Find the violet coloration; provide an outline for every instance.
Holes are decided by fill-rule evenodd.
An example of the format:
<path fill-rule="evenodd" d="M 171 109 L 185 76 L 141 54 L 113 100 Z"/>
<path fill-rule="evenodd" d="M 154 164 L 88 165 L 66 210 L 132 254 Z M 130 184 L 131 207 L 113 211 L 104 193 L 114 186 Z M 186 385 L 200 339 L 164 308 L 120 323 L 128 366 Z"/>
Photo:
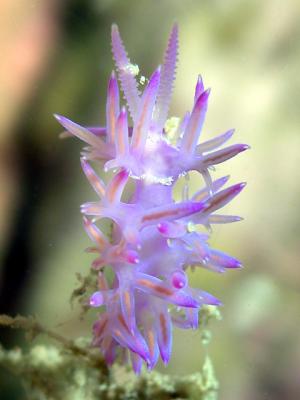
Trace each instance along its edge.
<path fill-rule="evenodd" d="M 143 79 L 143 92 L 137 76 L 138 68 L 130 62 L 116 25 L 112 25 L 112 49 L 118 77 L 126 104 L 121 107 L 118 80 L 114 71 L 108 83 L 105 127 L 83 127 L 62 116 L 55 115 L 57 119 L 66 130 L 86 143 L 81 159 L 83 171 L 98 197 L 97 201 L 84 203 L 81 207 L 85 229 L 93 244 L 89 251 L 97 255 L 91 267 L 98 271 L 98 290 L 90 297 L 90 307 L 104 307 L 93 327 L 93 345 L 99 347 L 109 365 L 119 356 L 128 352 L 135 373 L 139 373 L 144 361 L 150 370 L 155 366 L 160 356 L 165 364 L 169 363 L 172 347 L 172 325 L 184 329 L 197 329 L 198 318 L 202 305 L 221 305 L 220 301 L 212 295 L 200 289 L 190 287 L 187 271 L 190 267 L 200 267 L 221 273 L 229 269 L 241 268 L 241 264 L 238 260 L 216 249 L 211 248 L 208 242 L 212 224 L 223 224 L 239 221 L 241 217 L 219 214 L 219 210 L 237 196 L 246 184 L 240 183 L 224 188 L 228 180 L 228 176 L 212 180 L 210 168 L 248 149 L 248 145 L 238 144 L 222 147 L 233 135 L 232 129 L 212 139 L 198 144 L 206 113 L 210 91 L 204 87 L 201 77 L 197 80 L 192 111 L 180 120 L 176 118 L 167 119 L 175 77 L 178 51 L 178 28 L 176 23 L 172 29 L 162 65 L 153 74 L 149 80 Z M 187 175 L 191 171 L 197 171 L 204 185 L 200 190 L 190 196 L 186 184 L 180 202 L 175 202 L 173 195 L 174 185 L 180 177 Z M 112 238 L 107 237 L 98 225 L 104 218 L 113 221 Z M 103 183 L 90 164 L 100 165 L 112 178 Z M 124 201 L 123 193 L 130 180 L 134 187 L 129 200 Z M 114 278 L 109 284 L 105 271 L 107 267 L 113 270 Z"/>

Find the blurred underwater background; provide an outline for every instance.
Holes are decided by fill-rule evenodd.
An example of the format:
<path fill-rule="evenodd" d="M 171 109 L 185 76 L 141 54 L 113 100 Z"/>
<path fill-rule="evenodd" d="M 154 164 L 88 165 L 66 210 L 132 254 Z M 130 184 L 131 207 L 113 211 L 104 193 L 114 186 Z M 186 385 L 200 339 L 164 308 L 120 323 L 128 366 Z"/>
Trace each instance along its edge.
<path fill-rule="evenodd" d="M 236 224 L 214 227 L 211 244 L 243 261 L 244 269 L 220 275 L 198 269 L 190 274 L 191 283 L 212 293 L 223 301 L 222 314 L 223 320 L 212 325 L 213 338 L 208 348 L 220 385 L 220 399 L 267 400 L 298 400 L 300 396 L 300 243 L 300 214 L 299 209 L 300 187 L 300 3 L 292 0 L 254 0 L 250 2 L 241 0 L 87 0 L 2 0 L 0 4 L 0 246 L 0 313 L 34 315 L 44 324 L 68 337 L 89 335 L 93 319 L 92 314 L 83 320 L 79 320 L 80 308 L 69 304 L 71 293 L 78 284 L 76 273 L 87 274 L 92 258 L 83 251 L 90 243 L 83 229 L 78 205 L 95 198 L 81 170 L 78 154 L 83 144 L 75 139 L 59 140 L 61 129 L 53 117 L 53 113 L 60 113 L 83 125 L 104 124 L 107 81 L 114 66 L 110 46 L 110 28 L 112 23 L 117 23 L 131 59 L 146 77 L 161 63 L 169 32 L 174 21 L 178 21 L 180 38 L 179 65 L 170 116 L 181 116 L 192 107 L 195 83 L 200 72 L 206 86 L 212 89 L 202 141 L 235 127 L 236 132 L 231 143 L 248 143 L 250 150 L 216 168 L 214 178 L 230 174 L 230 184 L 247 181 L 247 188 L 224 210 L 230 214 L 241 215 L 245 220 Z M 185 374 L 197 371 L 203 363 L 206 353 L 202 345 L 199 331 L 175 331 L 173 356 L 168 367 L 159 366 L 162 373 Z M 18 400 L 23 398 L 22 386 L 4 370 L 0 372 L 0 400 Z M 21 333 L 0 328 L 0 341 L 5 347 L 28 346 Z M 191 192 L 195 191 L 203 184 L 199 177 L 191 176 Z"/>

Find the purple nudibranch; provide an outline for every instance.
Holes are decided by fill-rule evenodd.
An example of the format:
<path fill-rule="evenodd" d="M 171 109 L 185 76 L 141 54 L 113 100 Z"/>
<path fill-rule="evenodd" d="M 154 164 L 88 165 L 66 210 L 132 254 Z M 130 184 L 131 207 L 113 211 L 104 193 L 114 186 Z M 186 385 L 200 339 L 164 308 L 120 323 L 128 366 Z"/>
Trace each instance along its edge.
<path fill-rule="evenodd" d="M 82 168 L 88 180 L 98 196 L 98 200 L 81 205 L 85 230 L 95 246 L 87 250 L 97 255 L 91 266 L 99 272 L 98 289 L 90 298 L 90 307 L 104 307 L 93 327 L 93 345 L 100 349 L 109 365 L 122 353 L 129 352 L 134 372 L 139 373 L 144 361 L 149 369 L 153 369 L 159 358 L 166 364 L 170 361 L 172 345 L 172 326 L 197 329 L 199 312 L 203 305 L 221 305 L 220 301 L 212 295 L 197 288 L 190 288 L 187 271 L 191 265 L 222 273 L 228 269 L 241 268 L 240 261 L 218 250 L 211 248 L 208 241 L 212 229 L 202 234 L 196 227 L 210 228 L 212 224 L 224 224 L 241 220 L 239 216 L 223 215 L 216 212 L 237 196 L 244 187 L 245 183 L 236 184 L 223 189 L 229 177 L 212 180 L 210 167 L 225 161 L 249 148 L 243 143 L 221 148 L 232 136 L 235 131 L 231 130 L 198 145 L 207 109 L 210 90 L 204 88 L 202 77 L 197 78 L 193 109 L 182 118 L 181 122 L 175 118 L 167 119 L 175 79 L 178 50 L 178 28 L 176 23 L 172 29 L 162 66 L 158 68 L 149 79 L 138 80 L 138 67 L 130 62 L 116 25 L 112 25 L 112 49 L 117 71 L 112 73 L 108 83 L 105 127 L 83 127 L 62 116 L 54 115 L 68 133 L 81 139 L 85 144 L 81 159 Z M 180 202 L 174 202 L 172 190 L 176 181 L 191 171 L 197 171 L 204 180 L 204 186 L 190 197 L 186 187 Z M 113 223 L 112 239 L 108 238 L 96 224 L 103 218 L 109 218 Z M 106 171 L 113 169 L 113 177 L 104 183 L 93 169 L 91 163 L 100 165 Z M 129 200 L 125 202 L 121 197 L 130 179 L 135 184 Z M 105 270 L 109 265 L 114 273 L 113 283 L 109 284 L 105 276 Z M 120 107 L 119 80 L 125 101 L 125 106 Z M 143 91 L 141 81 L 147 82 Z"/>

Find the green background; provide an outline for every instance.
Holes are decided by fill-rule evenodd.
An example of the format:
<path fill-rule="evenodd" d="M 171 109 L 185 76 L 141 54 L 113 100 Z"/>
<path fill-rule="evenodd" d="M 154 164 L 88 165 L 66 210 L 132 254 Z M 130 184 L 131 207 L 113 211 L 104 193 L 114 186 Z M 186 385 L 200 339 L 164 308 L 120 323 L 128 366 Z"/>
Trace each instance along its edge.
<path fill-rule="evenodd" d="M 213 339 L 208 349 L 221 385 L 220 400 L 300 399 L 300 345 L 299 334 L 300 316 L 299 229 L 300 155 L 300 5 L 297 1 L 187 0 L 127 0 L 52 1 L 3 1 L 0 28 L 0 91 L 1 109 L 0 116 L 0 262 L 0 288 L 14 291 L 13 281 L 8 283 L 3 272 L 8 252 L 19 252 L 18 244 L 25 245 L 30 257 L 14 266 L 16 281 L 18 272 L 26 277 L 11 311 L 37 315 L 43 323 L 69 337 L 89 334 L 93 316 L 79 322 L 79 308 L 70 308 L 69 298 L 76 284 L 76 272 L 87 273 L 91 257 L 82 251 L 90 243 L 82 228 L 79 204 L 95 198 L 80 168 L 79 155 L 82 144 L 72 139 L 59 141 L 60 128 L 51 115 L 56 112 L 84 125 L 104 124 L 106 84 L 113 66 L 110 50 L 110 27 L 113 22 L 118 24 L 132 62 L 138 64 L 143 75 L 148 76 L 161 63 L 169 32 L 174 21 L 179 23 L 180 41 L 178 72 L 170 116 L 181 116 L 192 107 L 194 88 L 198 74 L 202 75 L 205 85 L 212 88 L 206 122 L 202 136 L 203 141 L 234 126 L 236 132 L 231 142 L 249 143 L 251 150 L 217 167 L 213 177 L 231 174 L 230 182 L 247 181 L 247 188 L 226 208 L 226 212 L 243 216 L 244 222 L 214 228 L 211 244 L 241 259 L 246 268 L 219 275 L 200 270 L 190 274 L 191 284 L 212 292 L 224 302 L 222 321 L 212 324 Z M 175 331 L 173 356 L 168 368 L 158 367 L 167 373 L 185 374 L 199 370 L 205 356 L 198 331 Z M 191 192 L 203 184 L 198 177 L 192 176 Z M 12 344 L 23 340 L 17 336 Z M 0 377 L 0 388 L 6 378 Z"/>

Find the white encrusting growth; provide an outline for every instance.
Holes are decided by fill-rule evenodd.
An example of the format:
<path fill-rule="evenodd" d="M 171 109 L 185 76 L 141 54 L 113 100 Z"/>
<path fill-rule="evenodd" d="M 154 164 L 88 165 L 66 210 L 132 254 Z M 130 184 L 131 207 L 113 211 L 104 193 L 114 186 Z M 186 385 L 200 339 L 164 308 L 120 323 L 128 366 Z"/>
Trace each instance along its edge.
<path fill-rule="evenodd" d="M 127 72 L 128 72 L 134 76 L 137 76 L 139 73 L 139 68 L 137 64 L 134 64 L 130 63 L 126 65 L 125 65 L 122 69 Z"/>

